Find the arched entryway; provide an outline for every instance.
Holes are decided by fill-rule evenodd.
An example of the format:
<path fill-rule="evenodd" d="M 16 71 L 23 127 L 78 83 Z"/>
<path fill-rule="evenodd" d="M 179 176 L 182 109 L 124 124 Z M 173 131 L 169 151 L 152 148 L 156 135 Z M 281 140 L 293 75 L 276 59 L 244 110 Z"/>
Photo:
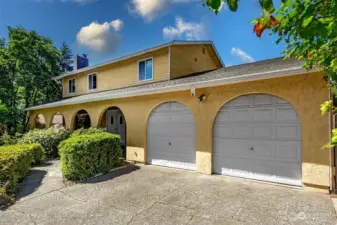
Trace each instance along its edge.
<path fill-rule="evenodd" d="M 75 115 L 74 120 L 74 130 L 76 130 L 82 128 L 87 129 L 91 127 L 91 122 L 90 117 L 87 111 L 83 110 L 81 110 Z"/>
<path fill-rule="evenodd" d="M 39 129 L 45 129 L 46 127 L 46 122 L 45 118 L 43 114 L 38 114 L 35 118 L 35 123 L 34 128 Z"/>
<path fill-rule="evenodd" d="M 66 127 L 64 115 L 63 117 L 62 113 L 58 112 L 57 113 L 53 115 L 51 122 L 51 127 L 55 129 L 65 128 Z"/>
<path fill-rule="evenodd" d="M 176 102 L 167 102 L 156 107 L 150 114 L 147 125 L 147 163 L 155 165 L 185 169 L 192 170 L 196 170 L 196 149 L 195 120 L 193 115 L 189 109 L 183 104 Z"/>
<path fill-rule="evenodd" d="M 213 167 L 214 173 L 266 181 L 301 186 L 302 184 L 302 161 L 301 138 L 301 127 L 300 120 L 294 108 L 286 101 L 278 97 L 266 94 L 252 94 L 238 97 L 224 105 L 220 110 L 217 115 L 214 125 L 213 138 L 214 136 Z"/>
<path fill-rule="evenodd" d="M 125 159 L 126 155 L 126 128 L 127 130 L 126 121 L 123 112 L 117 107 L 111 107 L 107 109 L 106 109 L 102 115 L 99 123 L 101 128 L 106 128 L 107 132 L 120 135 L 121 142 L 121 146 L 123 150 L 123 154 L 122 154 Z"/>

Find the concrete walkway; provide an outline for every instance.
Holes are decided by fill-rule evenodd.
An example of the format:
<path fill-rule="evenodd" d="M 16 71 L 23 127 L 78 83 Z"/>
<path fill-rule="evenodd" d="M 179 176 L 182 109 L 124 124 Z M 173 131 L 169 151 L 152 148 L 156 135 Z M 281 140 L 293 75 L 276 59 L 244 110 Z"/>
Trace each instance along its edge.
<path fill-rule="evenodd" d="M 59 225 L 90 224 L 124 224 L 128 225 L 145 224 L 170 224 L 174 225 L 213 224 L 223 225 L 228 224 L 242 225 L 247 224 L 329 224 L 333 225 L 337 224 L 336 214 L 329 196 L 279 186 L 220 176 L 208 176 L 193 172 L 149 166 L 139 168 L 131 167 L 99 177 L 82 184 L 64 187 L 57 169 L 57 162 L 52 162 L 50 166 L 45 169 L 46 173 L 40 182 L 41 186 L 32 192 L 30 188 L 21 190 L 26 190 L 17 203 L 5 211 L 0 212 L 0 224 L 55 224 Z"/>

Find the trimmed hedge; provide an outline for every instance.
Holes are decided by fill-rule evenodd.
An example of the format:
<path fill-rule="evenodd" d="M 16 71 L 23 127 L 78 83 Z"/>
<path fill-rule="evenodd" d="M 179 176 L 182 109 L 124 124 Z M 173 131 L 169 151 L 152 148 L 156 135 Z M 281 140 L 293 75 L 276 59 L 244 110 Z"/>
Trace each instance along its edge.
<path fill-rule="evenodd" d="M 99 133 L 75 136 L 63 141 L 59 146 L 59 150 L 61 158 L 61 169 L 64 177 L 70 180 L 84 180 L 100 173 L 105 173 L 116 166 L 120 161 L 122 151 L 120 147 L 120 136 L 105 132 L 103 133 Z"/>
<path fill-rule="evenodd" d="M 91 127 L 88 129 L 81 128 L 74 131 L 71 135 L 71 137 L 75 137 L 80 135 L 89 134 L 101 133 L 106 132 L 106 129 L 102 128 L 95 128 Z"/>
<path fill-rule="evenodd" d="M 15 193 L 17 187 L 17 183 L 28 173 L 30 169 L 32 164 L 36 164 L 44 160 L 44 150 L 40 144 L 34 143 L 36 144 L 25 144 L 9 145 L 0 147 L 0 181 L 2 190 L 0 191 L 3 195 L 4 193 L 11 194 Z"/>
<path fill-rule="evenodd" d="M 33 143 L 37 143 L 41 144 L 45 151 L 46 156 L 49 158 L 53 158 L 58 156 L 59 154 L 58 150 L 58 146 L 60 142 L 70 137 L 70 132 L 64 128 L 56 129 L 50 128 L 48 129 L 38 129 L 32 130 L 25 134 L 22 139 L 22 142 L 28 144 Z"/>

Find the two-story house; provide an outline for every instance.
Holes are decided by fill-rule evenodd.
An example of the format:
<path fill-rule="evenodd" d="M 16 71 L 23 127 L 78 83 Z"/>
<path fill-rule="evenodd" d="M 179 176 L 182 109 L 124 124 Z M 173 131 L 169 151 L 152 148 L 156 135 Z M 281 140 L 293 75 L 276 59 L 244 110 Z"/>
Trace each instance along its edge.
<path fill-rule="evenodd" d="M 329 119 L 320 115 L 320 104 L 328 99 L 329 93 L 321 73 L 314 71 L 307 72 L 302 68 L 302 62 L 291 60 L 273 59 L 226 68 L 211 41 L 173 41 L 94 66 L 82 68 L 55 78 L 63 83 L 63 100 L 29 108 L 31 129 L 36 127 L 36 118 L 43 115 L 47 128 L 54 124 L 54 116 L 63 116 L 63 125 L 71 130 L 81 127 L 104 127 L 110 132 L 120 134 L 123 146 L 125 146 L 127 160 L 162 166 L 193 170 L 206 174 L 214 173 L 311 188 L 326 191 L 332 187 L 332 153 L 328 150 L 322 151 L 321 147 L 329 141 Z"/>

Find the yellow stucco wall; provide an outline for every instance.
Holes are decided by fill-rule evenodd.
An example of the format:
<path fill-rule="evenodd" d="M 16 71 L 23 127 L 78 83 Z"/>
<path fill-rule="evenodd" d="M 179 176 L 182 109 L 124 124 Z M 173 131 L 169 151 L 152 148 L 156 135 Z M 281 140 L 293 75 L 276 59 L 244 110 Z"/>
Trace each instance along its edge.
<path fill-rule="evenodd" d="M 88 75 L 95 72 L 97 73 L 97 90 L 94 91 L 100 91 L 125 87 L 130 86 L 138 85 L 151 82 L 155 82 L 169 79 L 169 60 L 168 47 L 160 50 L 145 54 L 140 56 L 125 60 L 88 71 L 80 73 L 74 75 L 63 79 L 63 97 L 75 96 L 94 92 L 92 91 L 88 91 Z M 149 57 L 153 57 L 153 80 L 147 81 L 138 81 L 138 61 Z M 68 85 L 68 80 L 74 78 L 76 79 L 75 83 L 76 87 L 76 93 L 69 94 Z"/>
<path fill-rule="evenodd" d="M 177 45 L 175 46 L 171 46 L 170 53 L 171 51 L 171 77 L 172 79 L 198 72 L 212 70 L 217 69 L 222 67 L 221 63 L 217 57 L 211 45 Z"/>
<path fill-rule="evenodd" d="M 146 162 L 146 132 L 147 120 L 152 110 L 157 106 L 162 103 L 170 101 L 176 101 L 186 105 L 191 110 L 195 117 L 196 123 L 196 145 L 197 149 L 196 156 L 197 171 L 201 173 L 212 174 L 213 123 L 220 108 L 226 103 L 234 98 L 244 94 L 261 93 L 274 95 L 282 98 L 291 103 L 297 112 L 300 118 L 302 127 L 302 156 L 303 160 L 302 167 L 302 179 L 305 187 L 318 188 L 326 190 L 329 186 L 329 155 L 327 150 L 321 150 L 321 148 L 328 140 L 328 116 L 321 116 L 320 109 L 320 104 L 328 99 L 328 91 L 320 73 L 307 74 L 249 82 L 225 85 L 201 89 L 197 89 L 197 95 L 204 94 L 207 96 L 207 100 L 200 103 L 196 97 L 191 97 L 189 91 L 171 92 L 171 93 L 134 97 L 96 102 L 40 110 L 31 112 L 31 126 L 34 127 L 34 119 L 37 114 L 42 113 L 45 117 L 47 125 L 49 125 L 53 114 L 60 111 L 65 117 L 65 121 L 68 128 L 72 127 L 74 115 L 80 110 L 85 109 L 89 113 L 91 120 L 93 126 L 98 126 L 100 118 L 108 107 L 115 106 L 119 107 L 124 114 L 126 120 L 127 130 L 127 159 L 142 162 Z"/>

